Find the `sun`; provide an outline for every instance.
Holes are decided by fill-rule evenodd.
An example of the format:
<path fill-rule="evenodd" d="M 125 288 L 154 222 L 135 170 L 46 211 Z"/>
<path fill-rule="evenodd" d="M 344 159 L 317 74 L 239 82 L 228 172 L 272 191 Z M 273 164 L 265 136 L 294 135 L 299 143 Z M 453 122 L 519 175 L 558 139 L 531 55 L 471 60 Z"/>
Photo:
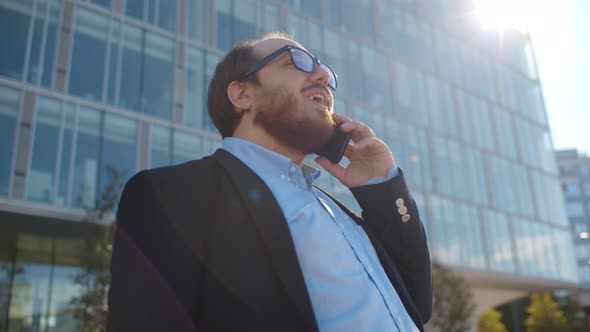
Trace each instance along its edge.
<path fill-rule="evenodd" d="M 515 30 L 522 32 L 528 32 L 534 18 L 535 4 L 542 1 L 524 0 L 472 0 L 474 7 L 473 13 L 481 23 L 484 28 L 492 29 L 496 29 L 500 31 Z"/>

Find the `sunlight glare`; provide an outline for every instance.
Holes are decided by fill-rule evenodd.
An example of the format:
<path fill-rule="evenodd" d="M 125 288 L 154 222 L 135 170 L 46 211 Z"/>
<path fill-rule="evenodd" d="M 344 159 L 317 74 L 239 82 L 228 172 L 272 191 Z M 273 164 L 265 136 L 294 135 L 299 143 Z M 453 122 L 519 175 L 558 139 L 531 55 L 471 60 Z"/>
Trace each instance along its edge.
<path fill-rule="evenodd" d="M 529 0 L 473 0 L 475 16 L 479 19 L 484 28 L 495 29 L 502 31 L 510 30 L 514 29 L 523 32 L 528 32 L 533 17 L 532 13 L 535 1 Z"/>

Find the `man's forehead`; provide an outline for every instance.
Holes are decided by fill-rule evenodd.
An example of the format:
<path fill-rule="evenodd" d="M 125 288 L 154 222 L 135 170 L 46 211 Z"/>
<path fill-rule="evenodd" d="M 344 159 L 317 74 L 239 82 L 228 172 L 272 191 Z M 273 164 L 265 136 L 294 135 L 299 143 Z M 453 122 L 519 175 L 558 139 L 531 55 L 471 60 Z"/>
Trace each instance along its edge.
<path fill-rule="evenodd" d="M 269 54 L 286 45 L 296 46 L 300 48 L 305 49 L 302 45 L 292 40 L 276 37 L 278 38 L 274 38 L 266 39 L 257 43 L 253 47 L 255 52 L 259 57 L 263 57 Z"/>

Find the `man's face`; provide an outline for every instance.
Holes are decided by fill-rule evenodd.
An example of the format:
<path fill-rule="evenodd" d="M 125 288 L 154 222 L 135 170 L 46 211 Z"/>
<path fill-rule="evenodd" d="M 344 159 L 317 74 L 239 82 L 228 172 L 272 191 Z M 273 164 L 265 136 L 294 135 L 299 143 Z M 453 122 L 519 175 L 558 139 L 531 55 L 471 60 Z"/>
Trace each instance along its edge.
<path fill-rule="evenodd" d="M 333 133 L 335 124 L 332 117 L 333 109 L 333 95 L 327 86 L 328 74 L 318 65 L 313 73 L 306 73 L 296 68 L 293 64 L 289 52 L 285 52 L 259 70 L 257 74 L 260 85 L 254 87 L 254 102 L 253 109 L 256 113 L 254 122 L 262 127 L 274 138 L 282 144 L 305 154 L 316 153 L 324 146 Z M 270 39 L 255 45 L 255 53 L 259 59 L 288 44 L 303 48 L 294 42 L 282 39 Z"/>

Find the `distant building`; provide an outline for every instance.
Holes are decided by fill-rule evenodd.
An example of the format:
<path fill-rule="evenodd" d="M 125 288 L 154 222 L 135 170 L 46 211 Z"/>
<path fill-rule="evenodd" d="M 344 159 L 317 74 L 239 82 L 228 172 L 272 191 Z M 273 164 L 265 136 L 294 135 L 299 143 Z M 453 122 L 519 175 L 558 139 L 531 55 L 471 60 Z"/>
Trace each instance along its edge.
<path fill-rule="evenodd" d="M 567 214 L 570 222 L 580 282 L 580 286 L 583 291 L 581 298 L 582 305 L 588 309 L 588 314 L 590 317 L 590 156 L 580 153 L 574 149 L 566 150 L 556 151 L 556 155 L 558 162 L 562 187 L 564 194 Z"/>
<path fill-rule="evenodd" d="M 205 110 L 207 78 L 221 57 L 234 43 L 275 29 L 287 31 L 340 75 L 335 110 L 368 124 L 391 147 L 410 184 L 426 226 L 433 258 L 459 271 L 473 283 L 479 311 L 533 291 L 572 287 L 578 281 L 572 246 L 550 134 L 530 39 L 526 34 L 506 32 L 500 40 L 496 32 L 483 32 L 469 14 L 470 0 L 0 0 L 0 252 L 0 331 L 74 331 L 78 325 L 70 310 L 70 301 L 81 293 L 73 279 L 89 255 L 79 250 L 84 236 L 94 228 L 84 221 L 84 207 L 92 207 L 109 182 L 107 167 L 113 167 L 128 177 L 137 171 L 199 158 L 217 149 L 221 141 Z M 346 188 L 324 174 L 318 184 L 352 206 L 357 206 Z"/>

